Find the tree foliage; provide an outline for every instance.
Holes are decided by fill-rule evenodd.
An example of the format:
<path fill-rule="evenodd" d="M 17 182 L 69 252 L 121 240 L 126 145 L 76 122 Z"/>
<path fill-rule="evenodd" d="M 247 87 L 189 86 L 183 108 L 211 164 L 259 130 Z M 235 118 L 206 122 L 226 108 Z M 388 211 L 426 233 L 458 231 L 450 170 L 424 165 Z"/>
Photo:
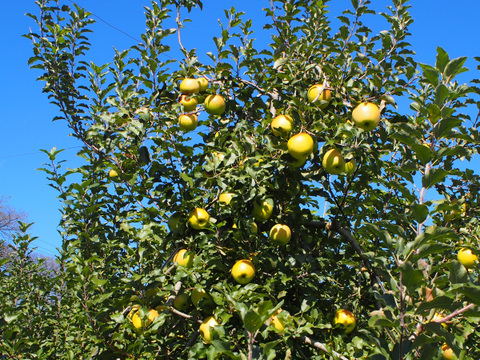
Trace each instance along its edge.
<path fill-rule="evenodd" d="M 63 203 L 61 224 L 63 241 L 55 290 L 56 304 L 30 306 L 42 312 L 46 327 L 19 329 L 20 317 L 3 317 L 17 334 L 5 337 L 0 349 L 9 355 L 28 354 L 33 358 L 170 359 L 193 358 L 278 359 L 440 359 L 447 345 L 460 358 L 480 358 L 478 327 L 480 301 L 477 269 L 466 269 L 455 256 L 463 246 L 479 254 L 479 176 L 471 167 L 472 159 L 478 160 L 479 136 L 477 129 L 478 79 L 462 85 L 455 78 L 466 70 L 464 57 L 453 59 L 439 47 L 435 65 L 418 64 L 408 40 L 411 20 L 408 0 L 395 0 L 381 13 L 366 0 L 354 0 L 338 19 L 341 26 L 333 29 L 325 1 L 273 1 L 265 10 L 269 46 L 258 46 L 248 15 L 227 8 L 211 51 L 204 56 L 182 46 L 182 33 L 195 30 L 184 17 L 203 4 L 198 0 L 158 1 L 145 8 L 146 30 L 139 44 L 116 53 L 111 63 L 99 65 L 88 61 L 91 14 L 79 7 L 59 6 L 56 1 L 41 0 L 39 15 L 31 15 L 39 28 L 27 36 L 33 41 L 32 67 L 40 70 L 45 92 L 60 111 L 57 119 L 65 121 L 83 147 L 78 153 L 85 165 L 63 171 L 60 150 L 45 151 L 50 161 L 44 169 Z M 196 99 L 218 93 L 226 99 L 226 111 L 220 116 L 207 114 L 202 103 L 197 108 L 200 123 L 194 132 L 181 131 L 177 118 L 183 109 L 179 101 L 179 81 L 191 77 L 207 77 L 210 87 Z M 316 149 L 301 165 L 287 151 L 287 137 L 275 137 L 269 124 L 279 113 L 293 117 L 293 134 L 304 132 L 313 137 Z M 372 131 L 364 131 L 352 122 L 352 110 L 361 102 L 373 102 L 380 107 L 382 122 Z M 335 147 L 346 161 L 354 160 L 357 168 L 350 174 L 330 175 L 322 165 L 323 156 Z M 257 271 L 249 284 L 236 284 L 229 271 L 239 259 L 250 259 Z M 327 107 L 306 101 L 309 87 L 317 83 L 333 93 Z M 288 224 L 293 238 L 284 246 L 272 242 L 268 234 L 274 224 Z M 357 325 L 351 333 L 333 322 L 339 308 L 352 311 Z M 189 215 L 198 207 L 210 213 L 208 226 L 197 230 L 188 225 Z M 273 215 L 264 221 L 253 216 L 253 208 L 265 199 L 273 199 Z M 213 327 L 212 342 L 198 334 L 200 322 L 212 315 L 220 325 Z M 192 266 L 175 266 L 171 260 L 180 248 L 195 255 Z M 174 308 L 174 300 L 183 294 L 197 299 L 202 290 L 208 294 L 197 302 Z M 44 334 L 50 325 L 56 335 L 35 337 L 36 350 L 23 341 L 34 333 Z M 389 29 L 372 34 L 370 20 L 383 18 Z M 229 205 L 219 201 L 220 193 L 234 193 Z M 275 313 L 285 329 L 271 325 Z M 180 61 L 169 56 L 174 50 L 184 55 Z M 167 45 L 177 37 L 176 49 Z"/>

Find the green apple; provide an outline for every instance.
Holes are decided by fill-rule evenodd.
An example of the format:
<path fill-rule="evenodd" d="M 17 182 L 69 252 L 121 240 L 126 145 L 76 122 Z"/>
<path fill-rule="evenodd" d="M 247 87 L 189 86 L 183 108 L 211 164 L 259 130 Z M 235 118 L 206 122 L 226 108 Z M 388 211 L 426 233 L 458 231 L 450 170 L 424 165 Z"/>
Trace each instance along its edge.
<path fill-rule="evenodd" d="M 197 81 L 199 85 L 199 92 L 203 92 L 209 87 L 209 83 L 208 79 L 202 76 L 202 77 L 197 78 Z"/>
<path fill-rule="evenodd" d="M 254 203 L 253 210 L 253 214 L 254 218 L 258 221 L 263 222 L 270 218 L 273 212 L 274 206 L 274 204 L 273 199 L 269 198 L 268 199 L 264 199 L 258 202 L 256 200 Z"/>
<path fill-rule="evenodd" d="M 300 133 L 293 136 L 288 140 L 287 145 L 288 150 L 291 156 L 298 160 L 302 159 L 306 159 L 313 151 L 314 147 L 314 140 L 309 134 L 305 133 Z"/>
<path fill-rule="evenodd" d="M 345 171 L 347 175 L 352 176 L 356 169 L 356 163 L 354 159 L 351 160 L 345 163 Z"/>
<path fill-rule="evenodd" d="M 204 102 L 204 106 L 207 113 L 213 115 L 222 115 L 226 108 L 226 104 L 224 98 L 220 95 L 210 95 L 205 98 Z"/>
<path fill-rule="evenodd" d="M 336 149 L 332 148 L 326 152 L 323 158 L 322 163 L 323 168 L 330 174 L 336 175 L 340 174 L 345 171 L 345 163 L 343 158 L 341 154 Z"/>
<path fill-rule="evenodd" d="M 204 289 L 197 290 L 196 288 L 192 290 L 191 298 L 192 302 L 195 307 L 196 308 L 200 310 L 209 311 L 214 305 L 213 301 L 209 294 L 206 293 Z"/>
<path fill-rule="evenodd" d="M 242 284 L 246 284 L 250 282 L 254 277 L 255 273 L 255 269 L 253 263 L 249 260 L 243 259 L 236 262 L 232 268 L 231 272 L 232 276 L 237 283 Z"/>
<path fill-rule="evenodd" d="M 291 237 L 291 230 L 288 225 L 280 224 L 275 224 L 271 229 L 269 233 L 269 236 L 272 241 L 277 244 L 281 245 L 285 245 L 290 241 Z"/>
<path fill-rule="evenodd" d="M 195 208 L 189 215 L 188 222 L 191 228 L 196 229 L 194 230 L 199 230 L 203 229 L 208 226 L 209 221 L 210 217 L 208 213 L 205 209 L 199 208 Z"/>
<path fill-rule="evenodd" d="M 376 128 L 380 121 L 381 116 L 380 111 L 377 105 L 372 103 L 361 103 L 353 110 L 352 115 L 352 119 L 356 126 L 366 131 L 370 131 Z"/>
<path fill-rule="evenodd" d="M 173 302 L 173 304 L 174 308 L 180 311 L 185 312 L 188 308 L 190 300 L 190 298 L 187 294 L 183 293 L 181 293 L 176 296 Z"/>

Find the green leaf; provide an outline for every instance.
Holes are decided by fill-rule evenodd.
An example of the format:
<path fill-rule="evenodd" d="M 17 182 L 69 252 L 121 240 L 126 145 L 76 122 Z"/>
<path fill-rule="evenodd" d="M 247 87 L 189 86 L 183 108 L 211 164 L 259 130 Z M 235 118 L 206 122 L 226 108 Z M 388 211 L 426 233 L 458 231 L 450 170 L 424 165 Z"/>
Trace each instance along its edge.
<path fill-rule="evenodd" d="M 248 310 L 245 315 L 243 319 L 244 324 L 245 328 L 248 332 L 253 334 L 254 333 L 261 327 L 263 323 L 261 320 L 260 316 L 256 312 L 252 310 Z"/>
<path fill-rule="evenodd" d="M 427 189 L 431 188 L 431 187 L 440 182 L 443 182 L 445 178 L 449 173 L 449 172 L 443 169 L 437 168 L 430 168 L 425 174 L 422 178 L 422 186 Z"/>
<path fill-rule="evenodd" d="M 449 278 L 452 284 L 465 283 L 469 281 L 468 274 L 466 269 L 462 264 L 455 260 L 448 265 L 450 271 L 450 275 Z"/>
<path fill-rule="evenodd" d="M 464 72 L 468 71 L 468 69 L 463 67 L 463 66 L 467 59 L 467 57 L 458 57 L 460 58 L 451 59 L 453 60 L 449 61 L 445 68 L 444 72 L 444 76 L 450 81 L 457 75 Z"/>
<path fill-rule="evenodd" d="M 453 299 L 447 296 L 437 296 L 439 297 L 435 297 L 432 301 L 424 302 L 418 306 L 415 312 L 418 314 L 432 309 L 451 309 L 452 306 L 454 301 Z"/>
<path fill-rule="evenodd" d="M 449 62 L 449 56 L 446 51 L 442 48 L 441 47 L 437 47 L 437 51 L 436 62 L 435 66 L 437 70 L 441 73 L 443 73 L 446 66 Z"/>
<path fill-rule="evenodd" d="M 423 223 L 427 218 L 429 214 L 429 210 L 427 205 L 423 204 L 414 203 L 412 207 L 413 212 L 415 219 L 418 223 Z"/>

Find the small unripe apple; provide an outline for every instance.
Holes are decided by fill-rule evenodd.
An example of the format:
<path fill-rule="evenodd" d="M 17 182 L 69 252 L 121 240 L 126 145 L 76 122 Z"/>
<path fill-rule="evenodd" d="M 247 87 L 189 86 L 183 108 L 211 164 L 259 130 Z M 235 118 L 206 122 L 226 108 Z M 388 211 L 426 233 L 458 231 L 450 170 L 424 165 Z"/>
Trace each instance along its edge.
<path fill-rule="evenodd" d="M 335 326 L 337 324 L 342 324 L 345 329 L 345 333 L 349 333 L 353 331 L 356 325 L 356 320 L 354 314 L 348 310 L 344 309 L 338 309 L 335 314 L 334 322 Z"/>
<path fill-rule="evenodd" d="M 232 268 L 231 272 L 232 276 L 237 283 L 242 284 L 246 284 L 250 282 L 254 277 L 255 273 L 255 269 L 253 263 L 249 260 L 243 259 L 236 262 Z"/>
<path fill-rule="evenodd" d="M 287 145 L 288 150 L 291 156 L 298 160 L 302 159 L 306 159 L 313 151 L 314 147 L 314 141 L 312 137 L 308 134 L 304 133 L 300 133 L 293 136 L 288 140 Z"/>
<path fill-rule="evenodd" d="M 183 293 L 181 293 L 176 296 L 173 302 L 173 304 L 174 308 L 180 311 L 185 312 L 188 308 L 190 298 L 187 294 Z"/>
<path fill-rule="evenodd" d="M 291 237 L 291 230 L 288 225 L 279 224 L 275 224 L 271 229 L 269 233 L 269 236 L 272 241 L 277 244 L 281 245 L 285 245 L 290 241 Z"/>
<path fill-rule="evenodd" d="M 345 163 L 343 158 L 341 154 L 335 149 L 329 149 L 325 154 L 322 160 L 322 165 L 325 170 L 330 174 L 336 175 L 340 174 L 345 171 Z"/>
<path fill-rule="evenodd" d="M 208 213 L 205 209 L 200 208 L 196 208 L 190 213 L 188 221 L 190 226 L 191 227 L 196 230 L 200 230 L 203 229 L 208 226 L 209 221 L 210 217 Z"/>
<path fill-rule="evenodd" d="M 478 259 L 477 255 L 473 254 L 471 250 L 469 249 L 463 248 L 458 252 L 457 257 L 458 261 L 468 269 L 475 268 L 477 261 L 478 263 Z"/>
<path fill-rule="evenodd" d="M 291 131 L 293 128 L 293 122 L 294 124 L 292 117 L 288 115 L 278 115 L 272 120 L 271 125 L 272 131 L 275 136 L 278 137 L 288 136 Z"/>
<path fill-rule="evenodd" d="M 205 98 L 204 105 L 205 109 L 208 114 L 215 115 L 222 115 L 226 108 L 226 104 L 224 98 L 220 95 L 210 95 Z"/>
<path fill-rule="evenodd" d="M 198 119 L 197 115 L 193 114 L 181 114 L 178 118 L 180 128 L 184 131 L 187 132 L 194 130 L 196 128 L 198 123 Z"/>
<path fill-rule="evenodd" d="M 180 84 L 179 88 L 181 93 L 186 95 L 195 93 L 199 92 L 200 86 L 197 80 L 198 79 L 190 78 L 184 78 Z"/>
<path fill-rule="evenodd" d="M 381 116 L 380 111 L 377 105 L 372 103 L 361 103 L 352 111 L 352 119 L 356 126 L 366 131 L 370 131 L 376 128 L 380 121 Z"/>
<path fill-rule="evenodd" d="M 198 104 L 198 101 L 193 97 L 189 97 L 186 95 L 182 95 L 180 98 L 180 104 L 184 106 L 183 107 L 184 111 L 189 112 L 194 111 L 196 108 Z"/>

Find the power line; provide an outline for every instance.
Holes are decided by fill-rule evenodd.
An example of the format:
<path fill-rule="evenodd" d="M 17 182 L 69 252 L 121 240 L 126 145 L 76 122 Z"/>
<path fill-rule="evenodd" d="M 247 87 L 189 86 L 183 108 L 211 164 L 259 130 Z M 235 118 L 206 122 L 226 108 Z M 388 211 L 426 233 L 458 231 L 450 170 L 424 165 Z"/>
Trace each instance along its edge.
<path fill-rule="evenodd" d="M 42 154 L 42 152 L 40 151 L 35 151 L 37 152 L 22 153 L 18 154 L 14 154 L 2 156 L 0 156 L 0 160 L 9 158 L 18 157 L 28 156 Z M 69 147 L 62 150 L 68 150 L 72 149 L 81 148 L 81 146 L 76 146 L 72 147 Z"/>

